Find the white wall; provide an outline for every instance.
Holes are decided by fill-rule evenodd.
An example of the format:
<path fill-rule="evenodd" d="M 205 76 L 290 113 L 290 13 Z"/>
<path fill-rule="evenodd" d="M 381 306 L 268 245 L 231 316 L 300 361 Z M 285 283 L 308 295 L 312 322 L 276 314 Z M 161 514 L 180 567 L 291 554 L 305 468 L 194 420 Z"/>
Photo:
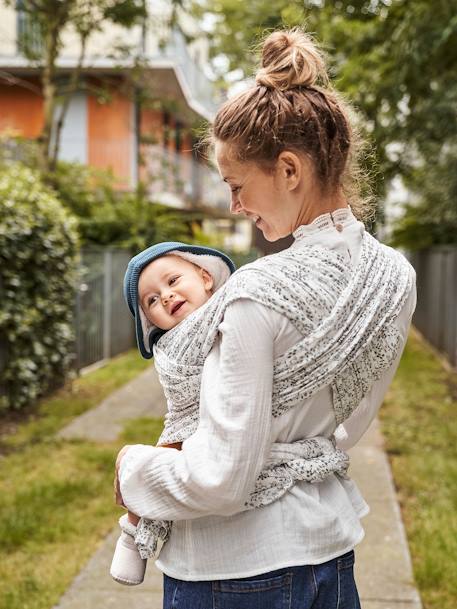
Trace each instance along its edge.
<path fill-rule="evenodd" d="M 16 13 L 15 9 L 0 4 L 0 57 L 14 57 L 16 54 Z"/>
<path fill-rule="evenodd" d="M 61 137 L 59 159 L 67 161 L 77 161 L 84 164 L 88 163 L 87 140 L 87 100 L 85 92 L 78 92 L 72 97 L 64 124 Z"/>

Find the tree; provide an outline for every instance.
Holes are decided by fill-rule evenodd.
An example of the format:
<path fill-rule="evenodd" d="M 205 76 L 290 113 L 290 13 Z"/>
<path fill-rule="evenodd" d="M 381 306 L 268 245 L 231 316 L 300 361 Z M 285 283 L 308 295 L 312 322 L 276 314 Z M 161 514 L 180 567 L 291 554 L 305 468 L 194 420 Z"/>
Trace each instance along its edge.
<path fill-rule="evenodd" d="M 44 102 L 44 123 L 39 142 L 42 168 L 46 175 L 55 169 L 59 151 L 61 132 L 72 95 L 78 88 L 85 60 L 88 40 L 95 32 L 100 31 L 105 23 L 110 22 L 128 28 L 146 17 L 145 0 L 23 0 L 19 3 L 14 0 L 5 0 L 6 4 L 17 8 L 28 18 L 30 26 L 20 40 L 22 53 L 41 70 L 42 91 Z M 57 63 L 62 47 L 62 34 L 69 27 L 73 28 L 79 40 L 79 54 L 75 67 L 71 68 L 69 81 L 62 86 L 59 81 L 62 72 L 58 69 Z"/>

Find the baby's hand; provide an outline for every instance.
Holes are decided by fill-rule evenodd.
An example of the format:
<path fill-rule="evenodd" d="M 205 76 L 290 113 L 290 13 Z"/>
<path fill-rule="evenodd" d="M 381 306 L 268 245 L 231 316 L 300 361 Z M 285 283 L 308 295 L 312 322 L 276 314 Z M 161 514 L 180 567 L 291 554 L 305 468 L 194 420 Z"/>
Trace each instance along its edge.
<path fill-rule="evenodd" d="M 178 443 L 162 444 L 158 445 L 158 447 L 175 448 L 173 449 L 181 450 L 182 446 L 182 442 L 176 442 Z"/>

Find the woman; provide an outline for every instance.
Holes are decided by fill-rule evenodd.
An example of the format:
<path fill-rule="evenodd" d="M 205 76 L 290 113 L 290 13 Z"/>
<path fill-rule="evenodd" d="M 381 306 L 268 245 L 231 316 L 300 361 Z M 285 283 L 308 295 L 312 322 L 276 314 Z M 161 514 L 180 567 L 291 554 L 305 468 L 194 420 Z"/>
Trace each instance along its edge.
<path fill-rule="evenodd" d="M 270 242 L 293 233 L 295 241 L 289 250 L 263 259 L 257 267 L 241 276 L 235 273 L 226 286 L 237 285 L 238 295 L 224 309 L 201 374 L 198 426 L 179 451 L 139 445 L 125 448 L 119 455 L 119 478 L 124 505 L 141 517 L 173 520 L 172 533 L 156 564 L 164 573 L 164 609 L 280 609 L 285 608 L 352 609 L 360 606 L 353 574 L 354 548 L 364 535 L 359 519 L 369 511 L 355 484 L 341 472 L 326 471 L 320 478 L 286 477 L 287 492 L 271 502 L 254 504 L 250 499 L 266 464 L 271 463 L 272 446 L 289 447 L 304 439 L 336 439 L 343 450 L 355 444 L 373 420 L 398 365 L 415 305 L 414 273 L 404 259 L 369 236 L 350 208 L 362 218 L 364 208 L 351 189 L 351 161 L 356 150 L 346 107 L 328 86 L 324 62 L 315 45 L 302 31 L 275 32 L 266 39 L 255 86 L 223 104 L 215 119 L 213 133 L 219 171 L 232 190 L 231 213 L 249 216 Z"/>

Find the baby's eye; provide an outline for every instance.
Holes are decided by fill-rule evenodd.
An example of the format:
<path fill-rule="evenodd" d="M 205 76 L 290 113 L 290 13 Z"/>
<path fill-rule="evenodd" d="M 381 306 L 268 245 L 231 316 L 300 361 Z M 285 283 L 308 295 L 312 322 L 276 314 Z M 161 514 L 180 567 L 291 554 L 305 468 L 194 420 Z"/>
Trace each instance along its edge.
<path fill-rule="evenodd" d="M 158 298 L 157 295 L 153 295 L 155 296 L 151 296 L 148 301 L 148 305 L 149 307 L 155 304 L 156 303 Z"/>
<path fill-rule="evenodd" d="M 180 276 L 173 276 L 175 277 L 171 277 L 169 281 L 169 285 L 173 285 L 179 277 Z"/>

